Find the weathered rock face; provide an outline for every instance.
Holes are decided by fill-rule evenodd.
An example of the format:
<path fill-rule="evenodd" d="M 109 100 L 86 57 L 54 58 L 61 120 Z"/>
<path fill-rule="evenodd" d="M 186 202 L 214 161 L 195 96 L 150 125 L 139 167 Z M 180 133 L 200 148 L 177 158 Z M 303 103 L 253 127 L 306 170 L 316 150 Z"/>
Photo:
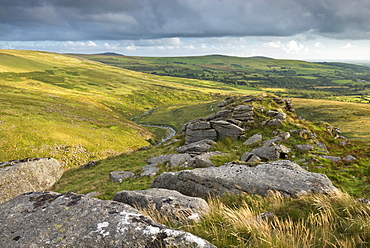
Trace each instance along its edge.
<path fill-rule="evenodd" d="M 197 220 L 202 215 L 209 212 L 209 207 L 206 201 L 200 198 L 194 197 L 186 196 L 182 194 L 177 191 L 158 188 L 152 188 L 147 190 L 133 191 L 121 191 L 115 194 L 113 200 L 128 204 L 134 207 L 138 207 L 144 209 L 155 209 L 169 217 L 178 220 L 186 219 L 191 220 Z"/>
<path fill-rule="evenodd" d="M 181 193 L 187 195 L 205 198 L 211 195 L 221 195 L 227 193 L 240 193 L 244 192 L 258 194 L 264 196 L 271 192 L 276 191 L 287 196 L 298 196 L 310 193 L 337 193 L 338 191 L 327 177 L 322 174 L 308 172 L 295 163 L 287 160 L 281 160 L 279 161 L 262 164 L 255 167 L 249 167 L 244 165 L 232 164 L 226 164 L 219 167 L 214 167 L 204 168 L 174 172 L 166 172 L 155 178 L 151 186 L 157 188 L 165 188 L 179 191 Z"/>
<path fill-rule="evenodd" d="M 217 136 L 216 130 L 214 130 L 211 126 L 210 122 L 207 121 L 202 119 L 195 119 L 187 124 L 185 127 L 185 133 L 186 135 L 185 140 L 185 144 L 188 144 L 206 139 L 212 140 L 216 140 Z"/>
<path fill-rule="evenodd" d="M 8 200 L 19 195 L 20 194 L 32 191 L 39 191 L 48 189 L 62 176 L 63 172 L 62 166 L 56 159 L 50 158 L 30 158 L 28 159 L 11 161 L 0 164 L 6 167 L 0 167 L 0 203 Z"/>
<path fill-rule="evenodd" d="M 283 145 L 279 144 L 278 145 L 270 146 L 264 146 L 252 150 L 251 153 L 254 154 L 260 158 L 265 159 L 269 161 L 272 161 L 277 160 L 281 158 L 285 158 L 287 155 L 291 150 Z"/>
<path fill-rule="evenodd" d="M 143 215 L 137 210 L 126 204 L 113 201 L 104 201 L 82 195 L 69 194 L 61 194 L 50 192 L 34 192 L 21 195 L 0 205 L 0 242 L 3 247 L 28 247 L 32 248 L 41 247 L 123 247 L 127 248 L 148 247 L 207 247 L 216 247 L 202 239 L 184 231 L 176 230 L 154 222 L 149 218 Z"/>
<path fill-rule="evenodd" d="M 229 122 L 220 120 L 221 121 L 212 121 L 211 123 L 212 127 L 216 130 L 217 134 L 217 137 L 220 139 L 224 139 L 227 137 L 234 138 L 232 139 L 237 139 L 242 135 L 244 134 L 245 130 L 242 128 L 236 125 Z"/>

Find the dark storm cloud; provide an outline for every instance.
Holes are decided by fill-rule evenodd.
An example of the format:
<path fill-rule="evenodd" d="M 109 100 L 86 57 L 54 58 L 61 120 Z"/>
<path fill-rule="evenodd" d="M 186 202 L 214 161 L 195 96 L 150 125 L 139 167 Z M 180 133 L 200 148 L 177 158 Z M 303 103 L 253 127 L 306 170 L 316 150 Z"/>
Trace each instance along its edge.
<path fill-rule="evenodd" d="M 211 37 L 234 36 L 288 36 L 307 32 L 333 38 L 370 39 L 370 1 L 366 0 L 204 0 L 40 0 L 0 0 L 0 40 L 10 41 L 15 40 L 108 40 L 131 39 L 149 39 L 169 37 Z"/>

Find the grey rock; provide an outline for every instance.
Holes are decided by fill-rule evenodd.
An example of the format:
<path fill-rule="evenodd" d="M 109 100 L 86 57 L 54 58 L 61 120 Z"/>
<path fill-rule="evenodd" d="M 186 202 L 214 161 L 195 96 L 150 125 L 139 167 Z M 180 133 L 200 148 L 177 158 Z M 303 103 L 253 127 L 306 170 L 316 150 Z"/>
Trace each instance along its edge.
<path fill-rule="evenodd" d="M 325 152 L 329 151 L 328 150 L 325 144 L 323 143 L 318 143 L 314 145 L 316 145 L 316 147 L 317 147 Z"/>
<path fill-rule="evenodd" d="M 251 150 L 253 151 L 250 152 L 261 158 L 269 161 L 273 161 L 277 160 L 281 158 L 286 158 L 286 156 L 291 150 L 283 145 L 279 144 L 280 145 L 270 146 L 265 146 Z"/>
<path fill-rule="evenodd" d="M 187 129 L 196 130 L 203 130 L 210 129 L 211 127 L 210 122 L 209 122 L 205 120 L 200 119 L 196 119 L 192 121 L 187 125 Z"/>
<path fill-rule="evenodd" d="M 351 155 L 348 155 L 345 157 L 341 159 L 346 163 L 350 163 L 356 160 L 357 160 L 357 158 Z"/>
<path fill-rule="evenodd" d="M 202 153 L 209 152 L 212 146 L 212 145 L 216 144 L 216 142 L 212 140 L 203 140 L 201 141 L 195 142 L 190 144 L 179 147 L 177 150 L 178 153 L 201 154 Z"/>
<path fill-rule="evenodd" d="M 169 167 L 181 166 L 182 167 L 189 167 L 192 165 L 193 161 L 193 159 L 189 154 L 185 153 L 183 154 L 174 154 L 170 159 L 166 166 Z"/>
<path fill-rule="evenodd" d="M 237 139 L 242 135 L 244 134 L 245 130 L 242 128 L 234 124 L 232 124 L 226 121 L 211 121 L 211 122 L 212 127 L 216 130 L 217 134 L 217 137 L 220 139 L 224 139 L 227 137 Z"/>
<path fill-rule="evenodd" d="M 70 193 L 60 194 L 52 192 L 35 192 L 21 195 L 0 205 L 0 242 L 3 247 L 74 247 L 78 248 L 93 247 L 123 247 L 127 248 L 148 247 L 214 247 L 212 244 L 192 234 L 179 230 L 172 229 L 151 220 L 129 205 L 114 201 L 104 201 L 94 198 Z"/>
<path fill-rule="evenodd" d="M 121 171 L 113 171 L 115 172 L 110 172 L 109 176 L 111 181 L 115 182 L 119 182 L 120 183 L 125 179 L 131 178 L 135 176 L 135 174 L 131 172 Z"/>
<path fill-rule="evenodd" d="M 296 149 L 301 152 L 306 152 L 310 151 L 314 149 L 313 145 L 309 144 L 297 144 L 299 145 L 295 145 L 295 149 Z"/>
<path fill-rule="evenodd" d="M 147 162 L 152 165 L 156 165 L 164 163 L 169 161 L 170 159 L 173 155 L 174 154 L 169 154 L 171 155 L 162 155 L 154 157 L 148 159 Z"/>
<path fill-rule="evenodd" d="M 230 110 L 220 110 L 220 111 L 205 118 L 207 121 L 216 120 L 224 120 L 228 118 L 230 116 L 231 112 Z"/>
<path fill-rule="evenodd" d="M 159 172 L 159 168 L 154 166 L 150 166 L 152 167 L 148 167 L 139 175 L 143 177 L 144 176 L 154 176 Z"/>
<path fill-rule="evenodd" d="M 271 126 L 282 125 L 282 121 L 278 119 L 271 119 L 273 120 L 269 120 L 267 123 L 268 126 Z"/>
<path fill-rule="evenodd" d="M 275 145 L 279 143 L 283 142 L 283 138 L 279 136 L 277 136 L 273 138 L 265 141 L 263 142 L 263 146 L 267 146 L 266 147 L 268 146 Z"/>
<path fill-rule="evenodd" d="M 210 152 L 204 153 L 195 157 L 195 160 L 193 166 L 195 168 L 203 168 L 208 167 L 215 166 L 210 159 L 212 156 L 219 155 L 225 155 L 227 154 L 223 153 L 217 151 L 215 152 Z"/>
<path fill-rule="evenodd" d="M 265 112 L 266 115 L 272 117 L 274 117 L 280 113 L 277 111 L 269 110 Z"/>
<path fill-rule="evenodd" d="M 235 97 L 229 97 L 227 98 L 223 101 L 218 104 L 218 107 L 222 108 L 231 103 L 235 100 Z"/>
<path fill-rule="evenodd" d="M 88 163 L 80 167 L 83 168 L 89 168 L 94 167 L 98 164 L 97 163 L 96 161 L 89 161 Z"/>
<path fill-rule="evenodd" d="M 279 113 L 274 117 L 277 119 L 282 120 L 286 120 L 287 116 L 286 113 Z"/>
<path fill-rule="evenodd" d="M 249 121 L 253 120 L 253 106 L 251 105 L 237 105 L 233 110 L 233 112 L 232 117 L 237 120 L 244 121 Z"/>
<path fill-rule="evenodd" d="M 291 135 L 290 136 L 290 132 L 286 132 L 281 134 L 277 137 L 279 137 L 283 140 L 282 141 L 288 140 L 289 139 Z"/>
<path fill-rule="evenodd" d="M 262 138 L 263 138 L 261 134 L 255 134 L 253 135 L 247 140 L 242 144 L 247 146 L 255 144 L 260 142 L 261 140 L 262 142 Z"/>
<path fill-rule="evenodd" d="M 176 190 L 183 194 L 191 196 L 206 198 L 212 195 L 221 195 L 229 193 L 238 194 L 243 192 L 257 194 L 264 196 L 276 191 L 285 196 L 299 196 L 311 193 L 317 193 L 334 194 L 339 192 L 332 184 L 332 183 L 325 175 L 306 171 L 297 164 L 293 162 L 284 160 L 261 164 L 255 167 L 249 167 L 244 165 L 234 164 L 226 164 L 219 167 L 200 168 L 191 170 L 185 170 L 177 172 L 166 172 L 155 178 L 151 186 L 152 187 Z"/>
<path fill-rule="evenodd" d="M 319 155 L 319 157 L 321 157 L 325 159 L 327 159 L 333 162 L 340 162 L 341 160 L 341 158 L 336 156 L 323 155 Z"/>
<path fill-rule="evenodd" d="M 254 154 L 249 152 L 245 152 L 242 156 L 240 160 L 248 163 L 257 163 L 261 161 L 261 159 L 257 156 Z"/>
<path fill-rule="evenodd" d="M 121 191 L 115 194 L 113 200 L 128 204 L 134 207 L 142 209 L 154 210 L 154 209 L 167 216 L 175 220 L 198 220 L 201 216 L 210 211 L 209 207 L 206 201 L 200 198 L 187 196 L 180 193 L 178 191 L 158 188 L 151 188 L 151 189 L 136 191 Z"/>
<path fill-rule="evenodd" d="M 187 129 L 186 132 L 185 140 L 185 144 L 188 144 L 196 142 L 207 139 L 216 141 L 217 137 L 217 133 L 216 130 L 212 129 L 204 130 L 193 130 Z"/>
<path fill-rule="evenodd" d="M 46 190 L 53 186 L 56 181 L 60 179 L 63 173 L 63 169 L 61 163 L 55 159 L 51 158 L 27 158 L 27 159 L 11 161 L 5 163 L 1 163 L 5 166 L 0 167 L 0 203 L 6 201 L 26 192 Z"/>

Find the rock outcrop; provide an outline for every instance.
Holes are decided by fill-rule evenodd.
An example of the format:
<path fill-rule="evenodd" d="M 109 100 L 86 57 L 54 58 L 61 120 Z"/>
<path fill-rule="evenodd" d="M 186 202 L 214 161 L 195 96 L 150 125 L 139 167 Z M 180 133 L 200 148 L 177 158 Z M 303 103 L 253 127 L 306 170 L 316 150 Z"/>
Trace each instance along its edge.
<path fill-rule="evenodd" d="M 209 211 L 209 207 L 206 201 L 200 198 L 187 196 L 182 194 L 177 191 L 158 188 L 152 188 L 147 190 L 131 191 L 121 191 L 115 194 L 113 200 L 128 204 L 134 207 L 142 209 L 156 210 L 165 215 L 169 218 L 180 221 L 184 219 L 187 220 L 198 220 L 200 216 L 201 216 Z"/>
<path fill-rule="evenodd" d="M 63 172 L 61 163 L 55 159 L 51 158 L 28 158 L 21 160 L 16 160 L 3 163 L 0 163 L 0 203 L 6 201 L 26 192 L 47 190 L 62 176 Z"/>
<path fill-rule="evenodd" d="M 226 164 L 219 167 L 199 168 L 200 169 L 187 170 L 176 172 L 165 172 L 154 179 L 151 187 L 176 190 L 183 194 L 191 196 L 206 198 L 210 195 L 221 195 L 227 193 L 240 193 L 244 192 L 257 194 L 265 196 L 270 192 L 276 191 L 287 196 L 298 196 L 310 193 L 323 193 L 332 194 L 338 191 L 332 184 L 332 183 L 325 175 L 321 174 L 308 172 L 295 163 L 287 160 L 281 160 L 273 162 L 261 164 L 255 167 L 249 167 L 245 165 L 233 164 Z"/>
<path fill-rule="evenodd" d="M 104 201 L 94 198 L 70 193 L 62 194 L 51 192 L 35 192 L 24 194 L 0 205 L 0 242 L 3 247 L 79 247 L 83 248 L 90 247 L 123 247 L 127 248 L 148 247 L 177 247 L 181 248 L 196 247 L 210 248 L 215 246 L 204 240 L 192 234 L 179 230 L 171 229 L 163 225 L 156 223 L 129 205 L 114 201 Z"/>

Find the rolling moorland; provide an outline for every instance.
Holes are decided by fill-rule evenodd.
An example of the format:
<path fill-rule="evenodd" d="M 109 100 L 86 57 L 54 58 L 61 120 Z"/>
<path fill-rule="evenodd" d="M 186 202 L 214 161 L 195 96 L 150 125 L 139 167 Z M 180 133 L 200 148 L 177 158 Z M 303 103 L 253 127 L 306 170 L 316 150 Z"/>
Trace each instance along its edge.
<path fill-rule="evenodd" d="M 172 58 L 173 62 L 163 61 L 163 66 L 176 67 L 176 70 L 165 72 L 154 58 L 140 58 L 142 62 L 138 62 L 136 58 L 112 55 L 68 55 L 31 51 L 2 50 L 0 54 L 0 99 L 2 107 L 0 111 L 0 132 L 2 152 L 0 161 L 30 157 L 54 157 L 61 161 L 65 167 L 71 167 L 54 187 L 52 191 L 86 193 L 98 190 L 100 199 L 112 199 L 113 194 L 121 190 L 147 189 L 155 177 L 150 176 L 127 179 L 121 183 L 109 181 L 109 171 L 126 170 L 138 174 L 148 158 L 159 155 L 173 153 L 170 146 L 164 144 L 143 149 L 137 148 L 155 143 L 164 134 L 162 129 L 150 128 L 153 133 L 135 123 L 168 125 L 179 131 L 184 123 L 195 118 L 207 116 L 219 110 L 217 104 L 229 95 L 259 95 L 271 97 L 269 92 L 285 97 L 306 97 L 323 99 L 293 99 L 297 114 L 318 123 L 310 123 L 294 117 L 294 122 L 283 126 L 280 131 L 287 131 L 295 125 L 302 125 L 318 133 L 321 139 L 326 142 L 331 155 L 342 157 L 351 153 L 359 159 L 354 163 L 334 162 L 324 159 L 304 165 L 311 171 L 326 174 L 335 186 L 349 194 L 340 197 L 310 196 L 294 199 L 286 199 L 275 196 L 264 198 L 252 195 L 230 196 L 208 199 L 212 212 L 200 222 L 183 225 L 152 213 L 152 217 L 162 223 L 194 233 L 221 247 L 283 247 L 288 244 L 292 247 L 366 247 L 370 241 L 369 209 L 351 198 L 369 198 L 370 150 L 368 143 L 370 139 L 368 94 L 369 68 L 345 64 L 319 64 L 297 61 L 282 61 L 265 58 L 244 59 L 221 56 L 206 56 L 224 61 L 213 61 L 211 66 L 205 62 L 192 62 L 193 58 Z M 232 154 L 225 157 L 216 157 L 213 161 L 216 165 L 237 160 L 244 151 L 240 141 L 226 140 L 218 142 L 214 149 Z M 327 135 L 321 121 L 326 121 L 342 130 L 343 135 L 353 139 L 348 146 L 341 146 L 338 141 Z M 276 214 L 272 221 L 260 224 L 248 224 L 241 222 L 262 212 L 272 212 Z M 179 68 L 190 65 L 206 76 L 200 80 L 200 73 L 183 79 L 181 74 L 190 70 Z M 77 168 L 91 160 L 98 161 L 97 166 L 85 169 Z M 179 167 L 169 168 L 161 164 L 159 172 L 184 170 Z M 296 160 L 302 156 L 310 162 L 312 157 L 295 152 Z M 253 131 L 267 135 L 272 130 L 257 129 Z M 133 68 L 122 69 L 124 63 L 130 64 Z M 234 60 L 233 65 L 226 63 L 225 58 Z M 302 79 L 302 83 L 297 86 L 293 83 Z M 139 66 L 143 72 L 134 72 Z M 146 61 L 154 60 L 150 67 Z M 247 68 L 253 68 L 246 74 Z"/>

